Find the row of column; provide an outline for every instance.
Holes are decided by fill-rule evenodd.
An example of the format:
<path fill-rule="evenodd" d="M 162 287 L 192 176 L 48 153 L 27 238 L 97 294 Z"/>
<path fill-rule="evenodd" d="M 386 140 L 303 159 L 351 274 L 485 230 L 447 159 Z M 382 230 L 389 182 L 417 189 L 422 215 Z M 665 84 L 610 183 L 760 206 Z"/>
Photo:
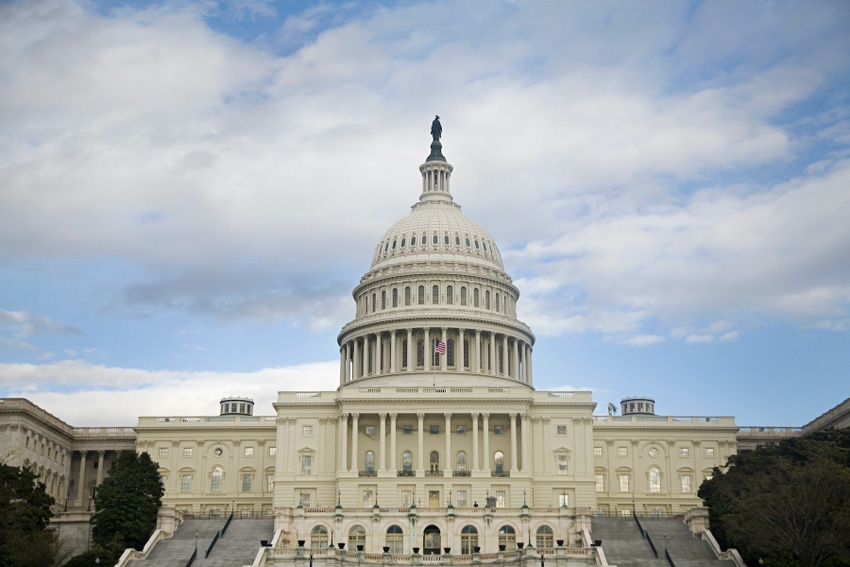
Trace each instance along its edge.
<path fill-rule="evenodd" d="M 447 345 L 450 338 L 455 340 L 454 371 L 504 376 L 526 383 L 532 384 L 531 344 L 521 338 L 498 333 L 476 330 L 467 334 L 465 329 L 455 329 L 441 328 L 440 332 L 432 334 L 428 327 L 421 329 L 413 329 L 382 331 L 352 338 L 340 346 L 340 385 L 363 377 L 397 373 L 401 371 L 412 372 L 417 369 L 424 371 L 438 370 L 444 372 L 448 370 L 448 355 L 440 355 L 439 365 L 433 365 L 434 345 L 436 338 Z M 420 338 L 424 347 L 423 365 L 419 366 L 416 357 Z M 464 363 L 466 358 L 466 342 L 469 338 L 470 347 L 468 370 Z M 399 356 L 405 344 L 407 345 L 406 357 Z M 500 347 L 502 364 L 498 365 L 498 351 Z"/>
<path fill-rule="evenodd" d="M 87 457 L 88 451 L 82 450 L 78 451 L 80 455 L 80 462 L 76 501 L 83 502 L 83 495 L 86 484 L 85 480 Z M 96 486 L 100 486 L 103 480 L 104 461 L 106 450 L 98 450 L 98 462 L 96 480 Z"/>
<path fill-rule="evenodd" d="M 341 471 L 359 471 L 359 461 L 358 436 L 360 413 L 341 413 L 339 421 L 339 437 L 342 441 L 339 448 L 339 462 Z M 510 413 L 510 471 L 515 472 L 529 471 L 529 426 L 527 413 Z M 398 462 L 397 443 L 397 413 L 378 413 L 379 428 L 378 471 L 395 470 Z M 472 471 L 491 470 L 489 413 L 471 413 L 472 424 Z M 417 470 L 425 471 L 424 442 L 424 425 L 425 413 L 416 413 L 418 422 L 417 431 Z M 445 461 L 447 465 L 452 465 L 452 413 L 446 412 L 444 416 L 445 422 Z M 480 467 L 479 454 L 479 417 L 482 421 L 484 466 Z M 518 459 L 517 417 L 521 419 L 521 462 Z M 391 466 L 387 468 L 387 416 L 390 420 L 389 429 L 389 461 Z M 452 476 L 453 466 L 446 466 L 444 476 Z M 350 445 L 351 462 L 349 467 L 347 459 Z M 349 429 L 349 416 L 352 424 Z"/>

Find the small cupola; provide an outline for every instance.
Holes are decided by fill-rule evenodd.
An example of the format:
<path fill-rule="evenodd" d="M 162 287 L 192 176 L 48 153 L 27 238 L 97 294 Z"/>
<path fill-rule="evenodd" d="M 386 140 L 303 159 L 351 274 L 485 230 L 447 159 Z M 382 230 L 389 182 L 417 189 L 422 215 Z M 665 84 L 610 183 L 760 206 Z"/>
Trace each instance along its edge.
<path fill-rule="evenodd" d="M 220 416 L 238 415 L 249 416 L 253 415 L 254 402 L 251 398 L 231 397 L 227 397 L 220 400 Z"/>

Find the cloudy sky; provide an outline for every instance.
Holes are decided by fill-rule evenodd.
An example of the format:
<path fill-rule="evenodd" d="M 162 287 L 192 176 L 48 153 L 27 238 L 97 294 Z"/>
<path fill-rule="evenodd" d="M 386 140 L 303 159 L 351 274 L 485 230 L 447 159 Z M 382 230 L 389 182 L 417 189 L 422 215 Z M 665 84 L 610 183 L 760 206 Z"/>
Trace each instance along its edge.
<path fill-rule="evenodd" d="M 535 386 L 542 389 L 592 389 L 599 408 L 633 394 L 654 396 L 659 414 L 735 416 L 740 425 L 803 425 L 850 395 L 850 2 L 578 2 L 506 0 L 319 2 L 254 0 L 179 2 L 25 0 L 0 3 L 0 397 L 24 396 L 75 426 L 134 425 L 138 415 L 215 414 L 223 395 L 252 396 L 265 415 L 278 389 L 335 389 L 338 379 L 337 332 L 355 313 L 350 291 L 367 270 L 378 238 L 417 200 L 433 114 L 442 117 L 444 154 L 454 166 L 454 199 L 498 241 L 508 270 L 522 292 L 518 314 L 536 331 Z"/>

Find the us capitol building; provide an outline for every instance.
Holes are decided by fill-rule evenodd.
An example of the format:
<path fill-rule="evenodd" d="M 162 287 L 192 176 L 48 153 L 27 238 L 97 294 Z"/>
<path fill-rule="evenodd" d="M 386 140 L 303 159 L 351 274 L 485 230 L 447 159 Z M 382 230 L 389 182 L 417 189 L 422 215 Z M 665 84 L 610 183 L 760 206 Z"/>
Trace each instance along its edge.
<path fill-rule="evenodd" d="M 506 271 L 497 245 L 485 229 L 462 213 L 451 192 L 452 165 L 443 157 L 439 120 L 434 121 L 430 154 L 420 168 L 420 200 L 378 240 L 369 269 L 353 291 L 356 315 L 339 333 L 339 387 L 334 391 L 280 391 L 271 416 L 255 415 L 253 400 L 238 397 L 221 400 L 218 415 L 140 417 L 136 428 L 74 428 L 24 399 L 0 399 L 0 459 L 34 468 L 57 501 L 57 524 L 71 534 L 92 513 L 90 500 L 118 450 L 147 451 L 158 464 L 165 484 L 164 509 L 175 518 L 213 514 L 274 516 L 274 549 L 324 549 L 344 543 L 367 554 L 491 554 L 523 545 L 541 549 L 567 549 L 583 563 L 590 547 L 591 520 L 594 516 L 642 514 L 683 515 L 702 504 L 696 493 L 701 482 L 737 451 L 767 441 L 800 434 L 803 428 L 739 428 L 732 417 L 656 415 L 653 398 L 623 398 L 619 415 L 592 415 L 596 405 L 589 391 L 541 391 L 534 389 L 532 330 L 516 316 L 519 291 Z M 848 425 L 849 399 L 827 421 Z"/>

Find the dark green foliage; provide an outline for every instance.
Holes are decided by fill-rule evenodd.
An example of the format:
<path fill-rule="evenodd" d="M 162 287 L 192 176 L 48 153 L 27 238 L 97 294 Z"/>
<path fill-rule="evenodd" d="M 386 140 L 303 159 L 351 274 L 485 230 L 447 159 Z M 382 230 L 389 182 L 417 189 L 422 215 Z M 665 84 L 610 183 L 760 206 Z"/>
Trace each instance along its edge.
<path fill-rule="evenodd" d="M 699 495 L 710 509 L 711 530 L 722 546 L 738 548 L 748 565 L 757 566 L 760 558 L 767 567 L 837 567 L 850 566 L 850 429 L 822 431 L 809 436 L 785 440 L 780 443 L 759 447 L 756 451 L 732 456 L 726 474 L 716 468 L 713 478 L 700 486 Z"/>
<path fill-rule="evenodd" d="M 130 547 L 141 550 L 156 526 L 157 513 L 164 493 L 164 487 L 159 474 L 157 463 L 153 462 L 148 454 L 125 451 L 118 456 L 109 471 L 109 475 L 98 488 L 95 497 L 96 511 L 93 520 L 92 538 L 94 542 L 103 548 L 110 548 L 118 542 L 121 547 Z"/>
<path fill-rule="evenodd" d="M 125 549 L 122 543 L 115 542 L 109 546 L 103 547 L 97 544 L 93 545 L 92 549 L 76 556 L 61 567 L 92 567 L 98 565 L 108 567 L 117 563 Z M 100 559 L 98 564 L 96 559 Z"/>
<path fill-rule="evenodd" d="M 54 555 L 58 546 L 53 532 L 46 528 L 52 515 L 50 508 L 55 500 L 45 492 L 45 484 L 36 482 L 36 475 L 28 469 L 8 466 L 0 464 L 0 567 L 48 567 L 53 564 Z"/>

